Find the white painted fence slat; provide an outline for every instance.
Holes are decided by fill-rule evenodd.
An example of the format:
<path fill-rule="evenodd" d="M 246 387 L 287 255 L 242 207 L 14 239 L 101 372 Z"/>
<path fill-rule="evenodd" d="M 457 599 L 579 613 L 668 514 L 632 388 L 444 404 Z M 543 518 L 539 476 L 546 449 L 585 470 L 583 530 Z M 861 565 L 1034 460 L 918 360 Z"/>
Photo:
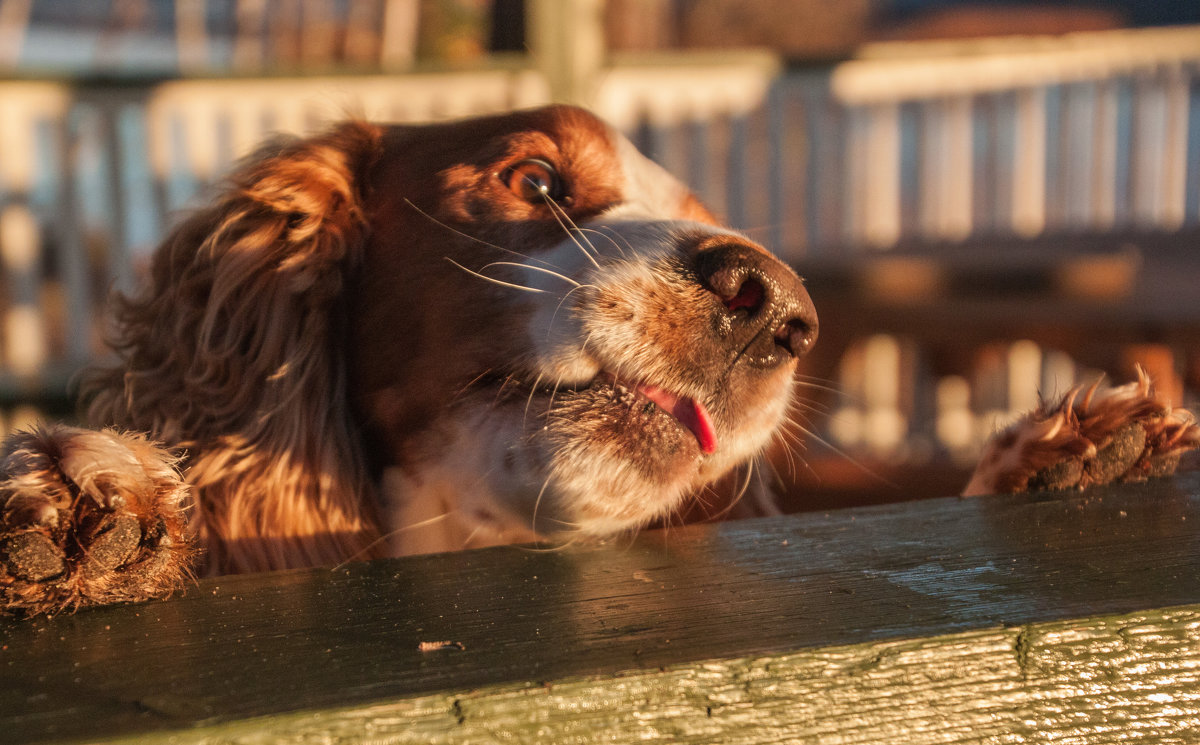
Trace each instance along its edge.
<path fill-rule="evenodd" d="M 1018 235 L 1031 236 L 1041 233 L 1046 224 L 1046 143 L 1047 131 L 1046 108 L 1046 91 L 1042 88 L 1026 88 L 1017 92 L 1016 130 L 1015 139 L 1020 145 L 1013 148 L 1012 153 L 1014 173 L 1012 199 L 1013 206 L 1012 221 L 1014 230 Z"/>
<path fill-rule="evenodd" d="M 1185 169 L 1187 163 L 1189 102 L 1191 90 L 1191 82 L 1179 66 L 1167 69 L 1164 81 L 1166 107 L 1163 140 L 1164 159 L 1163 190 L 1163 212 L 1154 220 L 1155 224 L 1169 230 L 1177 229 L 1184 223 L 1186 212 L 1187 175 Z"/>

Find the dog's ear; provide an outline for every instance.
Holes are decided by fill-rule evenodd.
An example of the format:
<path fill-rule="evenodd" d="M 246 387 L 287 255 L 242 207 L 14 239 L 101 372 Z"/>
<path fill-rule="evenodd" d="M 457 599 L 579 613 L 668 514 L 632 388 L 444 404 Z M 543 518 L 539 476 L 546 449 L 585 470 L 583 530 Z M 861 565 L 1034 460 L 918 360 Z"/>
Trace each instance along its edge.
<path fill-rule="evenodd" d="M 112 342 L 122 361 L 87 378 L 84 392 L 91 424 L 137 428 L 187 451 L 187 475 L 198 497 L 192 520 L 209 552 L 209 567 L 221 571 L 246 571 L 334 563 L 365 550 L 379 534 L 373 496 L 346 396 L 342 295 L 348 274 L 355 266 L 366 229 L 363 184 L 381 149 L 381 131 L 364 123 L 348 123 L 317 137 L 273 143 L 245 162 L 211 206 L 196 212 L 171 233 L 154 257 L 151 285 L 143 297 L 117 300 Z"/>

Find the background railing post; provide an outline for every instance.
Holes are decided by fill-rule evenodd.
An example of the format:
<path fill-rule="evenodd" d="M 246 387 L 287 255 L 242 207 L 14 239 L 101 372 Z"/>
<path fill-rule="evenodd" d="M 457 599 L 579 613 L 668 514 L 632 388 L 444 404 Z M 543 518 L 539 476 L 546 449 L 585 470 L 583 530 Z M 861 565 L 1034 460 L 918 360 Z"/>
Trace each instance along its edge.
<path fill-rule="evenodd" d="M 593 102 L 600 73 L 606 62 L 603 13 L 604 0 L 529 0 L 529 42 L 536 66 L 546 78 L 552 99 L 557 102 L 587 105 Z"/>

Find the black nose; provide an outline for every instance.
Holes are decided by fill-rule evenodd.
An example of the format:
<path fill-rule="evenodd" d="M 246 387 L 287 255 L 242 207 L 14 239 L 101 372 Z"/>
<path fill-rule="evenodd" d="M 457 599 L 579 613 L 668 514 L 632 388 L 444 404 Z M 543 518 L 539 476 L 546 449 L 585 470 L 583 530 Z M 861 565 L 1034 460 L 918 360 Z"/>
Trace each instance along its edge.
<path fill-rule="evenodd" d="M 774 366 L 810 351 L 817 337 L 818 321 L 814 306 L 800 278 L 787 266 L 761 248 L 737 242 L 724 242 L 701 249 L 696 256 L 696 268 L 702 282 L 721 302 L 724 308 L 717 316 L 717 333 L 727 337 L 749 363 L 764 367 Z"/>

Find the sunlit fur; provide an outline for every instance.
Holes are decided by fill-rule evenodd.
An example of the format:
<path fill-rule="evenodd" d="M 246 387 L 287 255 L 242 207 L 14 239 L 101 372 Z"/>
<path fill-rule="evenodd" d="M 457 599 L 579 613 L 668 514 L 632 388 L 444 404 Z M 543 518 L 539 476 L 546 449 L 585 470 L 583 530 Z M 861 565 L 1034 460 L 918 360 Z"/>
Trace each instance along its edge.
<path fill-rule="evenodd" d="M 347 405 L 345 371 L 335 347 L 345 319 L 340 300 L 346 272 L 353 270 L 365 224 L 357 174 L 378 152 L 378 130 L 367 125 L 347 124 L 322 137 L 270 144 L 233 176 L 228 187 L 212 205 L 193 214 L 165 240 L 155 257 L 147 293 L 115 304 L 112 345 L 121 359 L 87 378 L 84 393 L 90 422 L 147 432 L 187 454 L 187 477 L 198 497 L 190 519 L 213 569 L 230 571 L 337 562 L 348 553 L 360 551 L 378 536 L 373 491 Z"/>
<path fill-rule="evenodd" d="M 556 542 L 621 533 L 676 514 L 690 497 L 759 455 L 782 428 L 793 396 L 795 359 L 761 369 L 744 361 L 739 345 L 719 341 L 714 329 L 728 312 L 697 272 L 697 256 L 725 244 L 742 247 L 776 280 L 807 298 L 793 272 L 743 235 L 722 226 L 678 181 L 644 157 L 613 129 L 577 109 L 556 108 L 463 131 L 472 148 L 441 146 L 419 155 L 432 165 L 406 164 L 429 177 L 416 181 L 400 162 L 380 167 L 373 178 L 382 202 L 366 244 L 362 281 L 354 289 L 351 366 L 359 410 L 384 465 L 383 518 L 388 553 L 415 553 L 546 537 Z M 703 403 L 710 415 L 720 447 L 702 454 L 693 435 L 636 390 L 645 383 Z M 518 199 L 503 185 L 507 165 L 529 157 L 554 164 L 569 187 L 568 198 Z M 414 149 L 410 133 L 399 132 L 395 146 Z M 767 335 L 789 318 L 763 319 Z M 395 283 L 404 274 L 424 281 Z M 388 351 L 402 348 L 412 353 L 404 358 Z M 407 236 L 400 252 L 393 236 Z"/>

